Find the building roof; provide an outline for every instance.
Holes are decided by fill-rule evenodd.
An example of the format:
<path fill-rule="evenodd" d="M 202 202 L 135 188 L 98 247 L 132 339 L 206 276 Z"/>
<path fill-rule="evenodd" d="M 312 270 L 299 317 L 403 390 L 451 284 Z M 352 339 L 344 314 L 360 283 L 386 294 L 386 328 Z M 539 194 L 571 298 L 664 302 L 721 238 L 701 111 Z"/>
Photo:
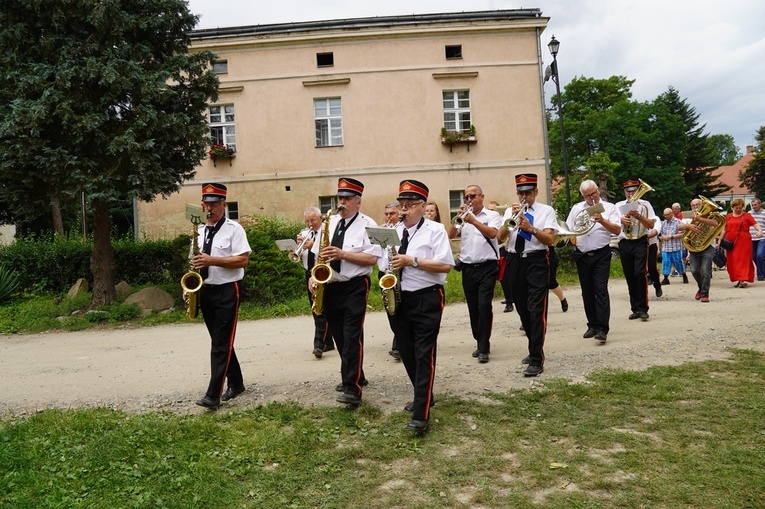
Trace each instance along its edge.
<path fill-rule="evenodd" d="M 732 165 L 726 166 L 720 166 L 717 170 L 719 173 L 718 182 L 731 186 L 731 190 L 724 194 L 743 195 L 747 195 L 751 194 L 749 190 L 742 186 L 739 175 L 748 165 L 754 157 L 753 151 L 754 147 L 750 145 L 746 147 L 746 154 Z"/>
<path fill-rule="evenodd" d="M 541 9 L 535 8 L 527 9 L 508 9 L 502 10 L 458 12 L 446 13 L 371 17 L 273 24 L 227 27 L 194 30 L 191 34 L 192 39 L 198 39 L 264 35 L 276 33 L 303 32 L 326 30 L 350 30 L 366 28 L 382 28 L 392 26 L 457 22 L 495 21 L 542 18 Z"/>

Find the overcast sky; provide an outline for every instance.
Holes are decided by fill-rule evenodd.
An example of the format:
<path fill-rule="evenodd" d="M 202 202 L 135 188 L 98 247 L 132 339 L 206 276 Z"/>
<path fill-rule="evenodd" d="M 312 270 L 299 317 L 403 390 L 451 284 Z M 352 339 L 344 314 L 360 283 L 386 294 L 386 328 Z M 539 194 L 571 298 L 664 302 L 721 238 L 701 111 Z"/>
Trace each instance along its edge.
<path fill-rule="evenodd" d="M 553 35 L 561 42 L 558 56 L 561 85 L 565 86 L 575 76 L 599 78 L 621 75 L 634 80 L 633 98 L 640 101 L 651 101 L 672 86 L 695 108 L 708 134 L 731 134 L 743 154 L 747 145 L 754 145 L 754 135 L 765 121 L 765 2 L 758 0 L 526 0 L 522 2 L 510 0 L 283 0 L 274 2 L 259 0 L 189 0 L 190 11 L 201 16 L 198 28 L 208 28 L 364 17 L 504 9 L 539 8 L 550 21 L 541 38 L 545 45 Z M 550 80 L 545 87 L 548 100 L 554 93 L 554 85 Z M 545 50 L 545 64 L 553 60 Z"/>

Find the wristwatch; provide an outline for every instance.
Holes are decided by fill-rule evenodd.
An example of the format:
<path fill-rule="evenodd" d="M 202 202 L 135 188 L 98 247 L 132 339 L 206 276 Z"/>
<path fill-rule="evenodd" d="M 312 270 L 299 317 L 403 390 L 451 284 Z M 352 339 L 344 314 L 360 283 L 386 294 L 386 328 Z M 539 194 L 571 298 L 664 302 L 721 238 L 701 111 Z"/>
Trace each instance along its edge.
<path fill-rule="evenodd" d="M 418 268 L 418 258 L 416 257 L 415 256 L 412 263 L 412 267 L 414 268 Z"/>
<path fill-rule="evenodd" d="M 531 233 L 534 235 L 536 235 L 538 232 L 537 228 L 535 227 L 533 228 Z"/>

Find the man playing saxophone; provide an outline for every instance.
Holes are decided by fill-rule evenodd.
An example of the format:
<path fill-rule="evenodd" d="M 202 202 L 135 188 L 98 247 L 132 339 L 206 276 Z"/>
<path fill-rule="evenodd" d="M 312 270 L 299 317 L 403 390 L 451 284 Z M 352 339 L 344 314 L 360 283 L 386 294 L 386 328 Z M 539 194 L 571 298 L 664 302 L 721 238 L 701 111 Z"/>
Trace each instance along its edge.
<path fill-rule="evenodd" d="M 363 353 L 364 337 L 363 328 L 372 268 L 382 255 L 382 248 L 370 242 L 365 227 L 376 227 L 377 223 L 371 218 L 359 212 L 364 185 L 360 181 L 350 178 L 341 178 L 338 182 L 337 196 L 338 210 L 329 222 L 329 237 L 332 242 L 321 250 L 321 258 L 331 266 L 332 273 L 324 288 L 323 307 L 329 329 L 334 339 L 341 357 L 341 383 L 338 387 L 342 392 L 337 398 L 338 402 L 353 405 L 360 405 L 362 397 L 362 386 L 366 384 L 363 369 Z M 317 253 L 319 243 L 315 243 L 312 250 Z M 311 286 L 315 283 L 312 278 L 308 281 Z"/>
<path fill-rule="evenodd" d="M 413 415 L 407 429 L 419 432 L 427 430 L 429 424 L 430 408 L 433 404 L 433 387 L 435 374 L 437 342 L 444 304 L 444 293 L 443 286 L 454 262 L 450 244 L 444 226 L 423 216 L 429 190 L 424 183 L 414 180 L 405 180 L 400 183 L 398 201 L 404 219 L 397 229 L 401 243 L 398 253 L 391 261 L 393 268 L 399 272 L 401 288 L 401 304 L 393 317 L 401 358 L 414 389 L 414 400 L 403 409 Z"/>
<path fill-rule="evenodd" d="M 605 344 L 610 327 L 610 299 L 608 288 L 611 262 L 610 239 L 612 234 L 618 235 L 621 231 L 618 209 L 612 204 L 601 199 L 599 187 L 593 180 L 584 180 L 578 189 L 584 200 L 573 206 L 567 219 L 567 228 L 572 231 L 577 231 L 578 221 L 589 213 L 585 210 L 599 204 L 603 205 L 603 212 L 592 213 L 592 220 L 596 224 L 585 234 L 572 238 L 571 242 L 575 247 L 572 256 L 576 264 L 587 323 L 587 330 L 583 333 L 583 338 L 593 338 Z"/>
<path fill-rule="evenodd" d="M 384 227 L 389 228 L 395 228 L 398 226 L 401 216 L 398 206 L 398 202 L 390 202 L 385 205 L 384 213 L 385 219 Z M 388 354 L 396 360 L 400 360 L 401 359 L 397 344 L 397 340 L 393 323 L 393 318 L 390 313 L 386 313 L 393 336 L 391 348 Z M 383 257 L 378 265 L 380 277 L 382 277 L 383 273 L 388 269 L 387 262 L 387 257 Z M 395 292 L 389 291 L 390 295 L 386 298 L 396 298 L 391 294 Z"/>
<path fill-rule="evenodd" d="M 651 204 L 644 200 L 635 197 L 642 184 L 643 189 L 641 194 L 645 192 L 645 188 L 651 189 L 638 179 L 628 179 L 623 184 L 625 199 L 614 204 L 621 213 L 620 222 L 622 227 L 618 236 L 620 259 L 628 288 L 631 309 L 630 320 L 640 319 L 645 322 L 649 319 L 649 311 L 646 274 L 647 270 L 648 242 L 647 234 L 649 230 L 655 229 L 658 219 Z"/>
<path fill-rule="evenodd" d="M 301 257 L 303 265 L 305 269 L 306 286 L 309 302 L 309 306 L 312 302 L 312 295 L 308 285 L 312 269 L 316 262 L 316 255 L 311 249 L 314 244 L 320 244 L 320 240 L 322 221 L 322 215 L 319 207 L 310 207 L 305 210 L 304 215 L 306 229 L 299 233 L 296 240 L 299 245 L 305 241 Z M 322 314 L 312 313 L 315 325 L 315 329 L 312 354 L 318 359 L 321 359 L 324 352 L 330 351 L 335 349 L 332 336 L 326 324 L 326 317 Z"/>
<path fill-rule="evenodd" d="M 225 217 L 227 189 L 225 185 L 212 183 L 203 185 L 202 208 L 207 217 L 206 225 L 200 225 L 198 236 L 202 251 L 192 258 L 192 262 L 203 278 L 203 285 L 199 292 L 200 308 L 211 339 L 211 376 L 206 395 L 195 403 L 206 408 L 217 408 L 221 400 L 225 401 L 235 398 L 245 390 L 242 372 L 234 348 L 234 343 L 241 292 L 241 284 L 251 251 L 244 228 L 238 223 Z M 222 392 L 226 379 L 228 383 L 227 391 Z"/>

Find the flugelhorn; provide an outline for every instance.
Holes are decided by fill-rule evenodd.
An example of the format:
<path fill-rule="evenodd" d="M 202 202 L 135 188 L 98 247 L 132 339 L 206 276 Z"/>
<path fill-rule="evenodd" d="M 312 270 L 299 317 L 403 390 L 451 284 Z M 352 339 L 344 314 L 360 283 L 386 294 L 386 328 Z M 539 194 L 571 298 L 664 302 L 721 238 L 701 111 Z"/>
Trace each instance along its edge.
<path fill-rule="evenodd" d="M 517 213 L 505 220 L 503 224 L 508 231 L 513 231 L 518 229 L 521 221 L 521 219 L 528 209 L 528 206 L 524 198 L 520 203 L 521 206 Z"/>
<path fill-rule="evenodd" d="M 191 248 L 189 257 L 191 269 L 182 276 L 180 284 L 185 294 L 184 297 L 187 309 L 187 316 L 192 319 L 196 319 L 198 312 L 198 304 L 197 293 L 201 288 L 203 284 L 203 279 L 200 274 L 193 266 L 193 257 L 199 254 L 198 227 L 202 222 L 199 216 L 192 215 L 191 220 L 193 228 Z"/>
<path fill-rule="evenodd" d="M 460 229 L 464 225 L 465 219 L 468 215 L 473 213 L 473 209 L 472 204 L 467 206 L 465 210 L 461 213 L 455 216 L 452 220 L 452 224 L 456 229 Z"/>
<path fill-rule="evenodd" d="M 289 256 L 290 261 L 297 263 L 301 261 L 305 245 L 308 240 L 314 240 L 316 233 L 313 229 L 308 229 L 308 231 L 301 232 L 301 235 L 305 234 L 305 235 L 302 241 L 298 246 L 295 251 L 289 253 L 288 258 Z"/>

